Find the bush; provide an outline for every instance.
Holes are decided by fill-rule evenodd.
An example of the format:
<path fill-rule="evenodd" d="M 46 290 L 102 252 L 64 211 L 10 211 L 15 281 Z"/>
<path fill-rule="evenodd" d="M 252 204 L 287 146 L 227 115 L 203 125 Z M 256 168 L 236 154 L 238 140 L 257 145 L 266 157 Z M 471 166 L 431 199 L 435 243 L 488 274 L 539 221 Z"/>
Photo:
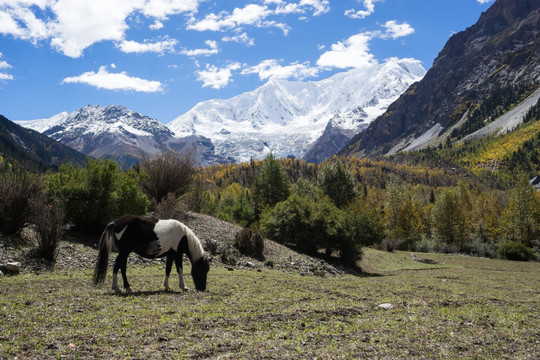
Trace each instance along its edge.
<path fill-rule="evenodd" d="M 512 260 L 517 261 L 524 261 L 537 260 L 537 258 L 533 251 L 528 247 L 520 242 L 514 241 L 507 241 L 500 245 L 498 250 L 498 254 L 504 259 Z"/>
<path fill-rule="evenodd" d="M 58 253 L 57 246 L 64 232 L 63 222 L 64 216 L 63 210 L 60 205 L 50 201 L 43 193 L 40 193 L 30 201 L 30 214 L 29 221 L 35 225 L 38 237 L 38 254 L 45 259 L 51 261 L 55 261 Z"/>
<path fill-rule="evenodd" d="M 13 170 L 8 168 L 6 169 L 0 168 L 0 231 L 7 234 L 13 234 L 19 231 L 28 220 L 29 210 L 29 200 L 41 191 L 41 178 L 25 170 L 19 169 Z"/>
<path fill-rule="evenodd" d="M 230 247 L 226 247 L 222 250 L 221 255 L 221 259 L 223 264 L 234 266 L 238 263 L 238 259 L 239 255 L 236 249 Z"/>
<path fill-rule="evenodd" d="M 170 192 L 159 204 L 154 204 L 155 214 L 159 219 L 168 219 L 177 218 L 181 211 L 180 207 L 180 203 L 175 194 Z"/>
<path fill-rule="evenodd" d="M 234 246 L 244 255 L 258 259 L 262 261 L 265 259 L 264 254 L 264 239 L 262 235 L 259 231 L 250 229 L 251 228 L 245 228 L 237 233 L 235 237 L 235 241 Z"/>
<path fill-rule="evenodd" d="M 114 161 L 108 160 L 103 161 L 91 159 L 84 168 L 77 168 L 69 164 L 62 165 L 57 173 L 47 175 L 47 193 L 52 199 L 56 199 L 62 204 L 67 221 L 73 224 L 82 231 L 99 232 L 109 221 L 122 215 L 129 214 L 140 215 L 146 213 L 148 206 L 148 201 L 139 186 L 139 175 L 134 171 L 122 172 Z"/>

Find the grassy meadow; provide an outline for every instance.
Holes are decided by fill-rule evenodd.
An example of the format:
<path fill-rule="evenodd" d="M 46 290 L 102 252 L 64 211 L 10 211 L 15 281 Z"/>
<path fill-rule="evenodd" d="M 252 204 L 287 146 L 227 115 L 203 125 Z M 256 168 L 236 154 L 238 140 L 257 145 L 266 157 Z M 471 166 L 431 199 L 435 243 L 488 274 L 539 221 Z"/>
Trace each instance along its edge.
<path fill-rule="evenodd" d="M 368 249 L 362 263 L 366 276 L 349 275 L 334 277 L 301 276 L 272 269 L 231 271 L 221 266 L 211 268 L 207 293 L 194 292 L 188 264 L 185 269 L 188 292 L 179 291 L 176 276 L 172 277 L 175 291 L 165 292 L 162 287 L 164 272 L 161 264 L 129 266 L 127 271 L 134 293 L 115 295 L 109 288 L 111 279 L 110 272 L 104 288 L 94 288 L 91 283 L 91 270 L 62 270 L 0 278 L 0 359 L 204 359 L 299 358 L 336 359 L 340 358 L 511 359 L 536 359 L 540 357 L 540 263 L 493 260 L 452 255 L 416 254 L 437 263 L 432 265 L 412 261 L 408 252 L 385 253 Z M 391 303 L 394 307 L 388 310 L 377 307 L 383 303 Z"/>

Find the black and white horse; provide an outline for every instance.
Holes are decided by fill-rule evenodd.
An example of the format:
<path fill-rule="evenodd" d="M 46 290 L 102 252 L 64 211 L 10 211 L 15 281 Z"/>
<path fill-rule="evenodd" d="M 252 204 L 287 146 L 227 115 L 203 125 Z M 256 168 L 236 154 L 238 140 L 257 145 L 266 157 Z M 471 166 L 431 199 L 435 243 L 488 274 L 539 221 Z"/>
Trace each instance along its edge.
<path fill-rule="evenodd" d="M 187 290 L 183 280 L 182 261 L 182 254 L 186 253 L 192 264 L 192 277 L 197 290 L 205 291 L 209 266 L 209 262 L 205 254 L 201 243 L 192 230 L 182 223 L 176 220 L 162 220 L 146 218 L 131 215 L 127 215 L 112 222 L 107 225 L 100 239 L 98 256 L 93 277 L 94 284 L 100 284 L 104 282 L 107 272 L 109 252 L 114 249 L 119 252 L 114 264 L 112 286 L 113 290 L 120 292 L 117 281 L 117 272 L 121 269 L 125 291 L 131 291 L 126 275 L 127 260 L 130 253 L 134 252 L 146 258 L 157 258 L 166 256 L 166 274 L 164 284 L 165 289 L 170 290 L 168 281 L 174 260 L 179 277 L 179 285 L 181 289 Z"/>

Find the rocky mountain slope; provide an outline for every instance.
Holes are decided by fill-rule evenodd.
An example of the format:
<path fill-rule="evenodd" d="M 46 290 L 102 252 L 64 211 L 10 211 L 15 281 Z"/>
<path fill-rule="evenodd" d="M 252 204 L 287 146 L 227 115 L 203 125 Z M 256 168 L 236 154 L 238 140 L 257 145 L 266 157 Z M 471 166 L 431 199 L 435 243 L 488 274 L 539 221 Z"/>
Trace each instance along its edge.
<path fill-rule="evenodd" d="M 24 128 L 17 124 L 0 115 L 0 158 L 10 163 L 16 162 L 23 165 L 28 168 L 42 171 L 59 165 L 64 162 L 71 162 L 80 164 L 84 163 L 86 159 L 85 155 L 46 136 L 36 131 Z"/>
<path fill-rule="evenodd" d="M 364 156 L 395 153 L 400 151 L 417 149 L 441 143 L 455 127 L 465 126 L 473 110 L 494 91 L 503 87 L 538 83 L 540 78 L 540 0 L 497 0 L 488 10 L 481 15 L 477 23 L 465 30 L 452 36 L 436 58 L 432 67 L 421 81 L 413 85 L 361 134 L 356 136 L 341 154 Z M 509 118 L 505 121 L 501 121 L 481 134 L 485 135 L 501 128 L 509 130 L 520 122 Z M 533 104 L 539 95 L 537 91 L 527 100 L 529 104 Z M 485 119 L 486 124 L 494 119 Z"/>
<path fill-rule="evenodd" d="M 164 149 L 170 148 L 179 151 L 187 151 L 192 153 L 196 161 L 203 163 L 207 161 L 214 161 L 212 144 L 208 140 L 198 136 L 189 136 L 182 139 L 175 137 L 174 133 L 159 121 L 130 110 L 122 106 L 102 106 L 89 105 L 71 113 L 64 112 L 47 119 L 42 119 L 27 121 L 17 121 L 19 125 L 39 131 L 46 135 L 87 155 L 98 158 L 112 158 L 127 166 L 131 165 L 138 159 L 146 155 L 150 156 Z"/>

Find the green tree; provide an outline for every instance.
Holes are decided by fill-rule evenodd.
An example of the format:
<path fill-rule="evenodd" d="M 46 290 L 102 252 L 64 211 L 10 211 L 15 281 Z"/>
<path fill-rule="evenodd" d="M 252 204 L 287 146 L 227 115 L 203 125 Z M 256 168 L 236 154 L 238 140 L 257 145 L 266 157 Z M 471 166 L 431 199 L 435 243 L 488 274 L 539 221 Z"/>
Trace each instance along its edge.
<path fill-rule="evenodd" d="M 501 232 L 507 240 L 514 241 L 518 241 L 530 247 L 530 242 L 538 235 L 540 223 L 538 217 L 538 210 L 539 206 L 537 201 L 534 188 L 530 185 L 527 176 L 522 173 L 518 178 L 515 187 L 511 190 L 508 204 L 503 211 L 501 223 Z"/>
<path fill-rule="evenodd" d="M 265 208 L 273 206 L 279 202 L 287 199 L 290 193 L 290 181 L 283 167 L 273 154 L 269 154 L 262 163 L 260 170 L 254 181 L 252 193 L 254 203 L 259 211 L 263 211 Z"/>
<path fill-rule="evenodd" d="M 356 197 L 356 188 L 354 178 L 337 157 L 334 157 L 331 162 L 328 162 L 322 169 L 317 177 L 317 182 L 326 195 L 330 197 L 338 208 L 342 209 L 351 201 Z"/>
<path fill-rule="evenodd" d="M 461 248 L 469 236 L 471 229 L 471 211 L 470 202 L 467 191 L 463 186 L 459 188 L 445 188 L 437 198 L 432 209 L 432 224 L 434 235 L 447 244 L 454 244 Z"/>
<path fill-rule="evenodd" d="M 134 171 L 122 172 L 113 160 L 100 160 L 90 159 L 84 168 L 76 168 L 70 164 L 63 164 L 56 173 L 48 173 L 46 187 L 49 197 L 57 200 L 62 204 L 67 221 L 75 225 L 83 231 L 96 232 L 101 231 L 102 227 L 111 220 L 125 214 L 143 214 L 147 212 L 148 201 L 139 186 L 140 179 L 139 174 Z"/>

